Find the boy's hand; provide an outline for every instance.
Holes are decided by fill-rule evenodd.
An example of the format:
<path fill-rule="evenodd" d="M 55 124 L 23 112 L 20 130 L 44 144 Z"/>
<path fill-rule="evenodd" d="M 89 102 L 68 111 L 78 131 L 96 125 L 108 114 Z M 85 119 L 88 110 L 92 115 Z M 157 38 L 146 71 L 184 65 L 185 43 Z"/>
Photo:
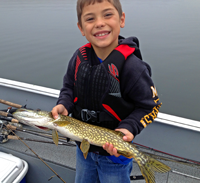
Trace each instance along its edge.
<path fill-rule="evenodd" d="M 66 115 L 67 116 L 68 115 L 68 111 L 67 110 L 62 104 L 59 104 L 57 105 L 53 108 L 51 112 L 52 112 L 53 118 L 56 119 L 58 118 L 58 114 Z"/>
<path fill-rule="evenodd" d="M 103 145 L 103 149 L 107 151 L 110 155 L 114 155 L 114 156 L 118 157 L 121 155 L 117 153 L 117 149 L 115 148 L 114 147 L 112 144 L 107 143 Z M 130 142 L 134 139 L 134 135 L 126 129 L 117 129 L 114 131 L 120 131 L 126 135 L 123 136 L 123 140 L 126 141 Z"/>

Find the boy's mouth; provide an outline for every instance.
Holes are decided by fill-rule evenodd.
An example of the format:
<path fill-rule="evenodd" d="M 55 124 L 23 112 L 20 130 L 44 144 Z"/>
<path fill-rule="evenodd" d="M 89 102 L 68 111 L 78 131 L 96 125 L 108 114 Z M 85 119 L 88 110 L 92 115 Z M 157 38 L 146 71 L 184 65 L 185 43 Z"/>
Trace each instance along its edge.
<path fill-rule="evenodd" d="M 111 33 L 109 32 L 100 32 L 93 35 L 96 37 L 100 37 L 105 36 Z"/>

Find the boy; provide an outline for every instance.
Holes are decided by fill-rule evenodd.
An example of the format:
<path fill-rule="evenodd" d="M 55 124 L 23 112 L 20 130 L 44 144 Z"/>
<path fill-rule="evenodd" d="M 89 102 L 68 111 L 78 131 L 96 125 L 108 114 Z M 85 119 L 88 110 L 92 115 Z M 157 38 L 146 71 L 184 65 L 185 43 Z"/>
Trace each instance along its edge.
<path fill-rule="evenodd" d="M 119 35 L 121 30 L 125 25 L 125 13 L 122 12 L 121 5 L 119 0 L 78 0 L 77 5 L 78 27 L 82 35 L 90 42 L 78 49 L 74 54 L 69 63 L 67 72 L 64 77 L 63 88 L 61 89 L 59 98 L 56 106 L 52 109 L 52 113 L 55 119 L 60 114 L 67 115 L 72 112 L 73 117 L 91 124 L 109 128 L 117 131 L 121 131 L 124 135 L 123 140 L 131 142 L 138 133 L 156 118 L 161 103 L 159 101 L 155 87 L 151 79 L 151 70 L 148 64 L 142 61 L 137 38 L 133 37 L 125 39 Z M 132 168 L 132 160 L 124 157 L 117 153 L 117 149 L 114 148 L 112 144 L 105 143 L 102 148 L 91 145 L 87 158 L 85 160 L 80 149 L 80 143 L 77 141 L 76 170 L 76 183 L 126 183 L 130 182 L 130 175 Z"/>

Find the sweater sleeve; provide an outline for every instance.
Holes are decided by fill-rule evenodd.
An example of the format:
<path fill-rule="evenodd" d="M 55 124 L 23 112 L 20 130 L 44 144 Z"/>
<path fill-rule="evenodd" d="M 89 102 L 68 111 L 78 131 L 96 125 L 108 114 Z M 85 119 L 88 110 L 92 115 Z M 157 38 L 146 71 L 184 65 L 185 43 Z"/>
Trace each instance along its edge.
<path fill-rule="evenodd" d="M 67 71 L 65 75 L 64 74 L 63 82 L 63 86 L 60 91 L 60 94 L 58 99 L 57 104 L 61 104 L 65 106 L 65 107 L 68 111 L 70 113 L 72 112 L 74 105 L 73 101 L 74 99 L 73 95 L 74 83 L 74 75 L 75 71 L 76 59 L 78 51 L 76 51 L 72 57 L 69 62 Z"/>
<path fill-rule="evenodd" d="M 133 63 L 129 63 L 125 64 L 123 76 L 121 81 L 122 95 L 125 99 L 126 100 L 134 103 L 135 109 L 124 119 L 120 122 L 118 128 L 124 128 L 128 130 L 135 136 L 141 132 L 147 125 L 153 122 L 153 121 L 157 116 L 161 103 L 160 103 L 156 89 L 151 78 L 151 73 L 150 66 L 144 62 L 135 57 L 134 65 Z"/>

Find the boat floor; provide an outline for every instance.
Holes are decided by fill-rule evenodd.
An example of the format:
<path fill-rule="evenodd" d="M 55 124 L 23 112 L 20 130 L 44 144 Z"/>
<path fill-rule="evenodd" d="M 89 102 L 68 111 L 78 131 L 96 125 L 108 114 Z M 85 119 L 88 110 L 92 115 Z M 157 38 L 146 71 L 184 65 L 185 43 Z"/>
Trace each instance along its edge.
<path fill-rule="evenodd" d="M 71 146 L 50 144 L 38 142 L 29 141 L 25 141 L 31 149 L 37 153 L 37 155 L 47 162 L 61 177 L 64 176 L 64 180 L 68 183 L 74 182 L 75 171 L 76 161 L 76 147 L 71 147 Z M 38 177 L 37 182 L 41 182 L 45 180 L 45 182 L 59 182 L 57 176 L 48 181 L 49 178 L 54 175 L 34 154 L 19 140 L 9 140 L 9 141 L 0 145 L 0 151 L 10 153 L 21 158 L 26 160 L 29 165 L 29 170 L 27 174 L 27 182 L 31 183 L 34 175 L 34 182 L 36 181 L 36 177 L 41 176 L 42 171 L 42 180 Z M 161 183 L 200 183 L 200 165 L 196 165 L 192 164 L 190 166 L 185 164 L 169 161 L 163 160 L 159 160 L 161 161 L 169 166 L 172 170 L 171 172 L 163 174 L 156 174 L 156 182 Z M 16 134 L 21 137 L 39 140 L 44 140 L 43 137 L 36 136 L 28 133 L 17 131 Z M 134 160 L 133 162 L 133 169 L 131 175 L 135 176 L 142 175 L 137 164 Z M 154 154 L 154 155 L 161 156 L 166 158 L 170 158 L 170 157 L 161 153 L 155 152 L 152 150 L 147 150 L 139 146 L 139 150 Z M 144 180 L 134 180 L 130 182 L 140 183 L 144 183 Z M 33 130 L 33 128 L 26 126 L 24 127 L 28 129 Z M 52 139 L 45 139 L 46 140 L 52 143 Z M 177 174 L 176 172 L 182 173 L 186 175 Z"/>

